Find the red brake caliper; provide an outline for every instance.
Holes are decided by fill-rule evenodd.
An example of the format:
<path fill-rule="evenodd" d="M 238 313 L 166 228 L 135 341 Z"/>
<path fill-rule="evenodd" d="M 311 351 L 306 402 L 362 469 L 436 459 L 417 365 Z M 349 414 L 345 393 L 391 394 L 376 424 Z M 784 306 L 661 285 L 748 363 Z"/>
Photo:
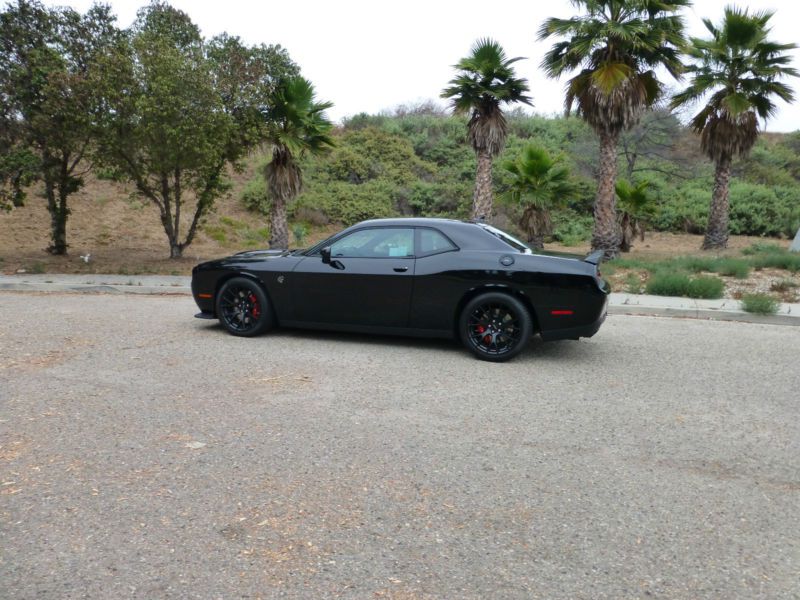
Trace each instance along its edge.
<path fill-rule="evenodd" d="M 256 296 L 252 293 L 250 293 L 249 297 L 250 303 L 251 301 L 252 307 L 251 314 L 254 319 L 258 319 L 260 314 L 260 308 Z"/>
<path fill-rule="evenodd" d="M 478 334 L 482 334 L 486 331 L 486 327 L 482 325 L 477 325 L 476 330 Z M 483 340 L 485 344 L 490 344 L 492 339 L 490 335 L 485 335 L 487 336 L 484 336 Z"/>

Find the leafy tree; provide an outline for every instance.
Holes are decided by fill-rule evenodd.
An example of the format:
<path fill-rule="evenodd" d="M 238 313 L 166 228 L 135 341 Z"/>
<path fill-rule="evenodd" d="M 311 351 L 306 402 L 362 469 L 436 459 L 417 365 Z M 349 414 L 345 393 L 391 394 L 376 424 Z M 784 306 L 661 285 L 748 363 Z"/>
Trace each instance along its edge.
<path fill-rule="evenodd" d="M 617 172 L 617 148 L 620 134 L 638 122 L 643 112 L 654 104 L 662 94 L 663 87 L 654 70 L 662 66 L 677 79 L 681 72 L 680 50 L 684 43 L 683 22 L 677 11 L 690 4 L 689 0 L 572 0 L 572 4 L 584 13 L 568 19 L 552 18 L 545 20 L 539 31 L 540 40 L 555 36 L 567 39 L 555 43 L 541 63 L 550 77 L 557 78 L 568 72 L 581 69 L 567 84 L 566 105 L 568 114 L 573 104 L 577 104 L 577 112 L 595 130 L 600 142 L 600 172 L 594 209 L 595 227 L 592 239 L 592 249 L 602 249 L 608 259 L 617 255 L 620 243 L 615 206 L 615 184 Z"/>
<path fill-rule="evenodd" d="M 515 160 L 505 162 L 503 166 L 511 177 L 508 194 L 511 201 L 523 207 L 521 226 L 526 233 L 529 241 L 535 249 L 543 249 L 543 240 L 546 235 L 551 235 L 553 231 L 551 216 L 551 210 L 563 204 L 574 190 L 568 168 L 555 159 L 543 148 L 529 144 Z"/>
<path fill-rule="evenodd" d="M 703 22 L 711 35 L 710 39 L 692 38 L 688 52 L 693 63 L 687 68 L 691 75 L 691 82 L 687 89 L 673 97 L 672 105 L 676 107 L 695 102 L 710 95 L 704 106 L 691 122 L 691 127 L 701 135 L 701 148 L 715 164 L 714 185 L 703 249 L 726 248 L 729 232 L 729 190 L 732 159 L 737 156 L 746 156 L 755 144 L 759 133 L 759 118 L 766 120 L 775 113 L 774 96 L 791 103 L 795 95 L 789 86 L 777 80 L 786 76 L 798 76 L 798 71 L 789 66 L 791 58 L 787 52 L 796 48 L 796 44 L 779 44 L 768 39 L 770 29 L 767 24 L 774 13 L 764 11 L 751 14 L 745 9 L 726 7 L 721 25 L 716 27 L 708 18 Z"/>
<path fill-rule="evenodd" d="M 630 129 L 621 133 L 619 141 L 619 155 L 624 160 L 625 176 L 630 181 L 638 173 L 659 173 L 669 178 L 687 179 L 692 176 L 694 171 L 693 157 L 688 155 L 679 155 L 676 151 L 676 146 L 684 132 L 684 128 L 676 115 L 668 108 L 660 104 L 645 112 L 640 121 Z"/>
<path fill-rule="evenodd" d="M 619 218 L 621 237 L 620 251 L 629 252 L 636 237 L 643 241 L 647 222 L 654 216 L 655 208 L 653 197 L 649 194 L 650 182 L 642 181 L 635 185 L 624 179 L 620 179 L 616 183 L 615 189 L 618 200 Z"/>
<path fill-rule="evenodd" d="M 470 114 L 470 119 L 467 125 L 469 141 L 477 156 L 477 165 L 472 212 L 473 219 L 490 218 L 492 211 L 492 159 L 502 153 L 507 137 L 507 123 L 500 105 L 520 102 L 531 105 L 527 81 L 516 77 L 512 64 L 523 59 L 519 57 L 508 59 L 502 47 L 495 41 L 487 38 L 478 40 L 472 47 L 470 55 L 460 60 L 454 67 L 459 73 L 442 92 L 441 97 L 451 99 L 453 111 L 458 114 Z"/>
<path fill-rule="evenodd" d="M 272 145 L 272 158 L 265 168 L 264 174 L 272 200 L 270 219 L 270 248 L 288 248 L 289 242 L 287 214 L 287 205 L 301 192 L 303 184 L 302 170 L 299 161 L 305 154 L 318 155 L 334 145 L 334 141 L 330 136 L 332 125 L 323 112 L 331 107 L 333 103 L 316 101 L 313 85 L 304 78 L 297 76 L 281 82 L 272 100 L 272 105 L 267 115 L 268 121 L 265 140 Z"/>
<path fill-rule="evenodd" d="M 199 225 L 218 197 L 228 189 L 226 165 L 239 166 L 239 161 L 261 138 L 268 96 L 274 91 L 277 79 L 297 70 L 284 51 L 276 47 L 247 48 L 236 38 L 222 35 L 205 45 L 198 29 L 186 14 L 164 3 L 154 2 L 140 11 L 128 37 L 108 55 L 104 79 L 97 84 L 104 85 L 109 108 L 106 114 L 102 147 L 104 159 L 117 177 L 132 181 L 138 193 L 157 206 L 169 244 L 171 258 L 179 258 L 195 237 Z M 188 228 L 183 222 L 183 214 L 189 209 Z"/>
<path fill-rule="evenodd" d="M 66 225 L 69 213 L 68 198 L 83 185 L 83 176 L 89 168 L 86 161 L 93 147 L 97 118 L 102 107 L 100 91 L 95 84 L 98 68 L 98 58 L 119 36 L 109 6 L 95 5 L 84 16 L 69 8 L 47 8 L 35 0 L 18 0 L 0 13 L 0 126 L 0 180 L 3 184 L 0 204 L 20 205 L 24 199 L 23 187 L 37 177 L 43 180 L 45 197 L 51 218 L 51 244 L 47 250 L 60 256 L 67 253 Z"/>

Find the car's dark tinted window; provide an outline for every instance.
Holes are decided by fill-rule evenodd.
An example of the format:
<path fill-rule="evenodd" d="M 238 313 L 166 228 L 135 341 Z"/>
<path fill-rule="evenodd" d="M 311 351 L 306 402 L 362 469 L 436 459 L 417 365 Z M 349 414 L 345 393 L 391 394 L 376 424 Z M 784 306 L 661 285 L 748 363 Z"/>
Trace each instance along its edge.
<path fill-rule="evenodd" d="M 420 246 L 419 250 L 421 255 L 434 254 L 458 249 L 450 240 L 437 230 L 425 228 L 419 228 L 419 242 Z"/>
<path fill-rule="evenodd" d="M 359 230 L 349 234 L 338 240 L 331 247 L 331 257 L 345 258 L 350 257 L 383 258 L 395 257 L 399 258 L 414 256 L 414 230 L 410 228 L 372 228 Z"/>

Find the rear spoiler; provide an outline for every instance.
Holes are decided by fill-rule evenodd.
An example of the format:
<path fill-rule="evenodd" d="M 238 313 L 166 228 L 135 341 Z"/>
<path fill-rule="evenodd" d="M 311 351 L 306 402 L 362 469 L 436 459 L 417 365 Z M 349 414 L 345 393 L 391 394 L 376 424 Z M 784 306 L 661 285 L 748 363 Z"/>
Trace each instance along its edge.
<path fill-rule="evenodd" d="M 597 250 L 584 258 L 583 261 L 590 264 L 598 265 L 602 259 L 604 254 L 603 250 Z"/>

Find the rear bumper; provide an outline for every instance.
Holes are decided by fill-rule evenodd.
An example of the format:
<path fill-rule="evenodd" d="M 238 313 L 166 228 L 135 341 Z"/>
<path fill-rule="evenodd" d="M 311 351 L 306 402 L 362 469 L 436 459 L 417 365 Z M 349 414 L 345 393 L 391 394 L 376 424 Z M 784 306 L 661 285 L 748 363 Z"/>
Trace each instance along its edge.
<path fill-rule="evenodd" d="M 598 317 L 594 322 L 584 325 L 573 327 L 544 330 L 540 333 L 543 340 L 550 341 L 564 339 L 577 339 L 583 337 L 592 337 L 600 328 L 606 319 L 608 308 L 608 297 L 606 297 Z"/>

